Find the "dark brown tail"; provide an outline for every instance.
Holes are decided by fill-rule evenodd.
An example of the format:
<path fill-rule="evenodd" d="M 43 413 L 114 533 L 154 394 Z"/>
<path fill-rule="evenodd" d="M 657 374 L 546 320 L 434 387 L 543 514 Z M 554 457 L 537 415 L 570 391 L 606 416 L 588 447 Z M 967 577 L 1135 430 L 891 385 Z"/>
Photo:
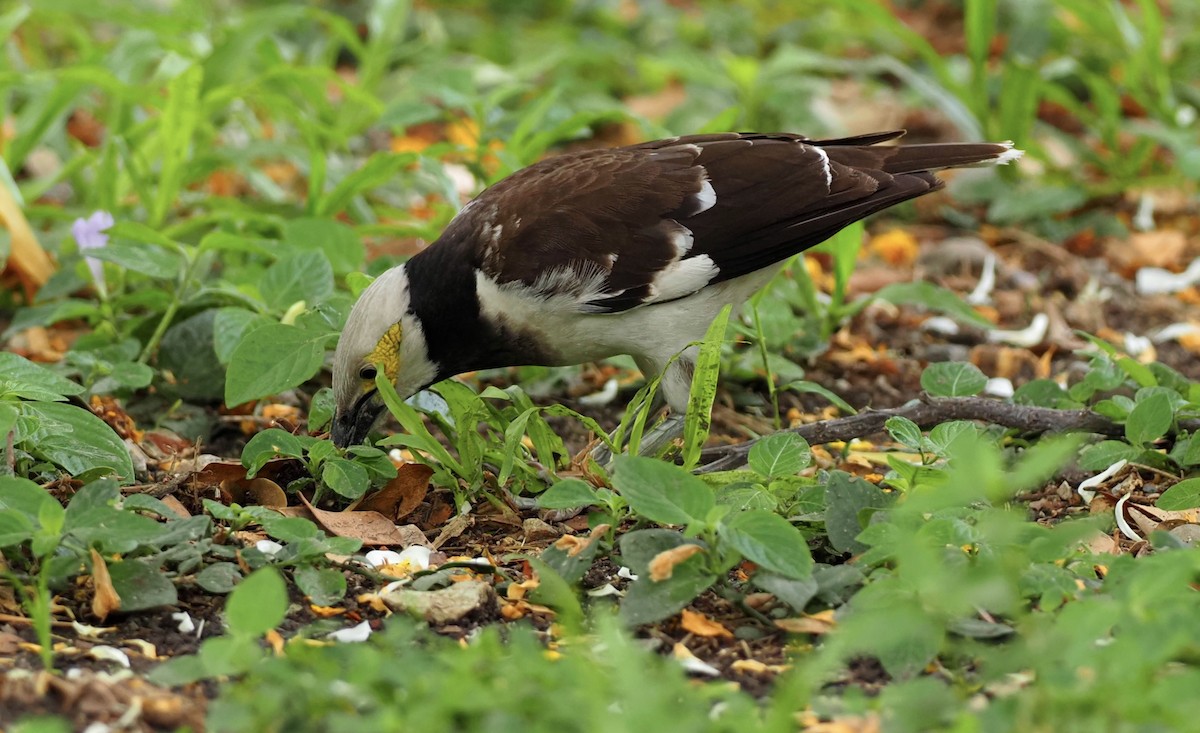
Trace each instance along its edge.
<path fill-rule="evenodd" d="M 1021 157 L 1023 151 L 1014 148 L 1012 142 L 992 143 L 941 143 L 885 146 L 877 144 L 901 137 L 905 131 L 899 130 L 838 139 L 810 141 L 812 145 L 819 146 L 826 150 L 832 160 L 851 167 L 879 169 L 894 175 L 969 166 L 1006 164 Z"/>

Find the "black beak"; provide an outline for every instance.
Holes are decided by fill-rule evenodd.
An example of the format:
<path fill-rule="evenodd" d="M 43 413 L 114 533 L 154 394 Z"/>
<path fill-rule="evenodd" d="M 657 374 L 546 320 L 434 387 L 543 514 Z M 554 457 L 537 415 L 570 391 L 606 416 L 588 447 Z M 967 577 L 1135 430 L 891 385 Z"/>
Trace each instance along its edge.
<path fill-rule="evenodd" d="M 376 390 L 362 395 L 347 412 L 339 411 L 334 417 L 331 436 L 334 445 L 341 448 L 362 443 L 375 425 L 384 409 L 384 405 Z"/>

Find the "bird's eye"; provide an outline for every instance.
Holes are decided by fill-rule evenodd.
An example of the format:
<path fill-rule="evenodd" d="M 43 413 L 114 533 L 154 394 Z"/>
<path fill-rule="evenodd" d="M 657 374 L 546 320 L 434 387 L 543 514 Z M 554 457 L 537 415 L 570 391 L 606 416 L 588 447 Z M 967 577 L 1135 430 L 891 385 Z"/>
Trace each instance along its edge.
<path fill-rule="evenodd" d="M 372 365 L 362 366 L 357 375 L 364 381 L 373 381 L 377 374 L 377 370 L 375 366 Z"/>

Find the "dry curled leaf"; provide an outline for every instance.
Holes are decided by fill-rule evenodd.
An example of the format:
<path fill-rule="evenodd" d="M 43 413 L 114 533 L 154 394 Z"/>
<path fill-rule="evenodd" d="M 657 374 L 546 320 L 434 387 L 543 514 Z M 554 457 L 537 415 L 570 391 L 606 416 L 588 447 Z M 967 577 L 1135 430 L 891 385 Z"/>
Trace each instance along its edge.
<path fill-rule="evenodd" d="M 733 634 L 722 624 L 700 613 L 685 609 L 681 611 L 680 625 L 684 630 L 697 636 L 707 637 L 732 638 Z"/>
<path fill-rule="evenodd" d="M 429 480 L 433 473 L 431 467 L 416 463 L 406 463 L 398 468 L 397 476 L 380 489 L 365 498 L 358 509 L 374 511 L 395 521 L 405 518 L 423 502 L 429 490 Z"/>
<path fill-rule="evenodd" d="M 120 609 L 121 605 L 121 600 L 114 587 L 105 561 L 101 554 L 93 547 L 90 551 L 92 563 L 93 597 L 91 607 L 92 613 L 103 622 L 109 614 Z"/>
<path fill-rule="evenodd" d="M 313 506 L 304 496 L 299 496 L 318 524 L 333 535 L 359 539 L 366 545 L 396 545 L 401 543 L 403 539 L 395 524 L 385 516 L 373 511 L 356 511 L 340 512 L 320 510 Z"/>
<path fill-rule="evenodd" d="M 657 554 L 649 563 L 648 567 L 650 578 L 653 582 L 660 582 L 671 578 L 675 567 L 689 558 L 704 551 L 701 546 L 693 544 L 685 544 Z"/>

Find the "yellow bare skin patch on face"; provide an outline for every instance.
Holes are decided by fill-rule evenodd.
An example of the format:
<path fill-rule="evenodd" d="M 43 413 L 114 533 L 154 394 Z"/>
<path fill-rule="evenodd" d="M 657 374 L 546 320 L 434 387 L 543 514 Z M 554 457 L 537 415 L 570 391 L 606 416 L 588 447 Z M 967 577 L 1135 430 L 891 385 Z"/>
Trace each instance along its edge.
<path fill-rule="evenodd" d="M 402 334 L 402 322 L 396 322 L 381 337 L 372 351 L 366 356 L 365 363 L 369 365 L 380 365 L 388 379 L 394 384 L 398 376 L 400 365 L 400 349 Z M 374 380 L 368 380 L 364 385 L 364 389 L 374 389 Z"/>

